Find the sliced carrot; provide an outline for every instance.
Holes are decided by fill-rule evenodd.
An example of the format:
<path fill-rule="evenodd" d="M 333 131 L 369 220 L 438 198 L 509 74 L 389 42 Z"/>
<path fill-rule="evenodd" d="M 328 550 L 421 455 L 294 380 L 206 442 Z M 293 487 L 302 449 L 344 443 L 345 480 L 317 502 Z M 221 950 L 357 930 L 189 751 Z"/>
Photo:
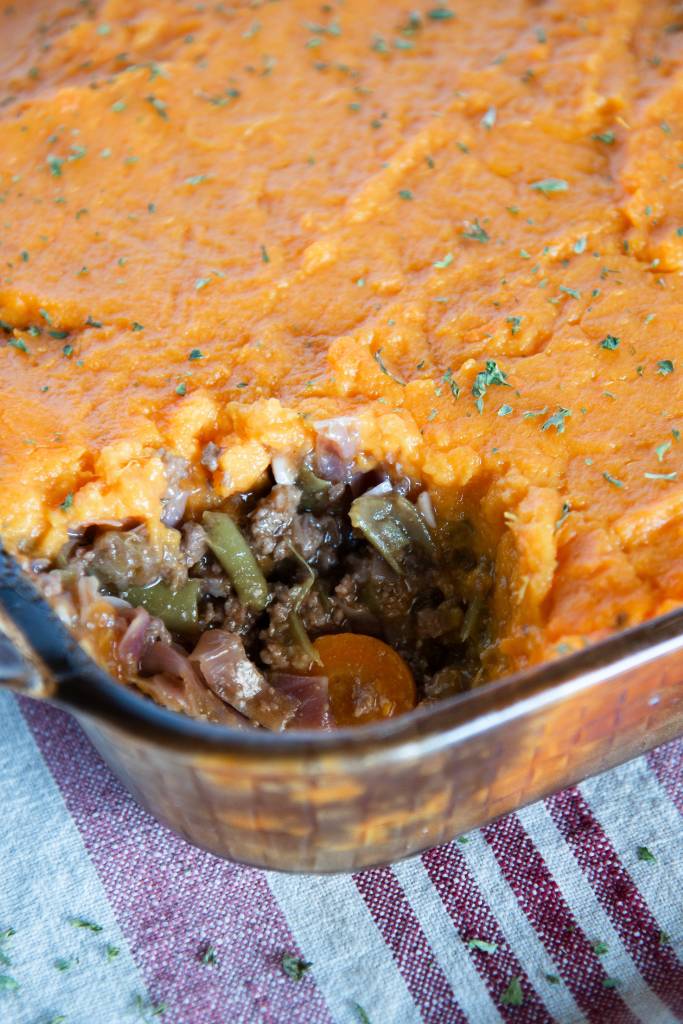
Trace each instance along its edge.
<path fill-rule="evenodd" d="M 323 664 L 315 667 L 316 674 L 324 674 L 329 680 L 330 707 L 338 727 L 362 724 L 396 716 L 414 708 L 416 701 L 415 685 L 411 671 L 402 658 L 387 644 L 371 636 L 347 633 L 321 636 L 313 644 Z"/>

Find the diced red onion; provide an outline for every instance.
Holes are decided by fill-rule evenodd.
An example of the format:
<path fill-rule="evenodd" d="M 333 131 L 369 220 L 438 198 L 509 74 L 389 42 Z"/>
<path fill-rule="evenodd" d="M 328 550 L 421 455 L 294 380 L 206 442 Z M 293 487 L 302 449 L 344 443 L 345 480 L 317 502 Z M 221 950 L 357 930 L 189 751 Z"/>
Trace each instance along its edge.
<path fill-rule="evenodd" d="M 329 705 L 328 678 L 324 676 L 303 676 L 285 673 L 275 673 L 270 676 L 271 684 L 277 691 L 286 694 L 300 702 L 295 715 L 288 725 L 288 729 L 329 729 L 333 727 Z"/>
<path fill-rule="evenodd" d="M 204 679 L 214 693 L 241 713 L 266 728 L 276 731 L 284 729 L 297 710 L 298 703 L 293 697 L 275 690 L 246 655 L 241 639 L 234 634 L 216 629 L 203 633 L 190 657 L 197 664 Z"/>
<path fill-rule="evenodd" d="M 354 417 L 337 417 L 332 419 L 317 421 L 314 425 L 317 432 L 316 445 L 316 470 L 319 476 L 334 483 L 347 480 L 350 475 L 352 462 L 358 449 L 359 438 Z"/>
<path fill-rule="evenodd" d="M 84 531 L 91 527 L 109 527 L 115 529 L 122 529 L 130 520 L 98 518 L 80 522 L 75 530 L 76 532 L 69 531 L 69 535 L 77 539 L 81 537 Z"/>
<path fill-rule="evenodd" d="M 365 492 L 365 494 L 376 495 L 385 494 L 393 489 L 393 485 L 389 479 L 385 479 Z"/>
<path fill-rule="evenodd" d="M 291 459 L 284 455 L 275 455 L 272 460 L 271 466 L 275 483 L 279 485 L 292 485 L 296 483 L 297 477 L 297 471 L 295 465 Z"/>
<path fill-rule="evenodd" d="M 44 596 L 49 599 L 53 599 L 64 593 L 64 580 L 62 574 L 59 570 L 54 570 L 44 573 L 38 573 L 35 578 L 35 582 Z"/>
<path fill-rule="evenodd" d="M 152 623 L 152 618 L 146 610 L 140 607 L 135 610 L 132 618 L 118 645 L 118 655 L 120 659 L 131 672 L 137 674 L 147 641 L 149 628 Z"/>
<path fill-rule="evenodd" d="M 164 498 L 162 499 L 163 511 L 161 516 L 161 520 L 164 525 L 168 527 L 175 527 L 183 518 L 190 492 L 179 487 L 169 487 Z"/>
<path fill-rule="evenodd" d="M 189 464 L 186 459 L 166 451 L 161 451 L 168 486 L 162 501 L 163 511 L 160 519 L 166 526 L 174 527 L 182 520 L 190 491 L 182 488 L 182 482 L 187 478 L 189 471 Z"/>
<path fill-rule="evenodd" d="M 437 522 L 432 502 L 428 491 L 423 491 L 417 496 L 416 505 L 423 518 L 429 527 L 433 529 L 437 528 Z"/>
<path fill-rule="evenodd" d="M 351 491 L 354 498 L 358 497 L 373 488 L 389 481 L 388 475 L 383 471 L 377 467 L 367 471 L 354 473 L 351 478 L 350 483 Z M 389 489 L 392 488 L 390 483 Z"/>
<path fill-rule="evenodd" d="M 165 707 L 183 712 L 192 717 L 201 717 L 238 728 L 249 727 L 250 723 L 220 700 L 203 682 L 183 649 L 177 645 L 159 642 L 148 648 L 143 655 L 141 669 L 151 677 L 135 680 L 139 688 Z"/>
<path fill-rule="evenodd" d="M 77 584 L 78 606 L 81 614 L 87 613 L 92 604 L 100 598 L 99 591 L 99 580 L 94 576 L 89 576 L 85 575 L 78 578 Z"/>
<path fill-rule="evenodd" d="M 316 474 L 322 479 L 332 483 L 341 483 L 346 481 L 349 475 L 350 469 L 350 464 L 334 452 L 325 450 L 323 446 L 319 445 L 316 448 L 316 459 L 315 464 Z"/>
<path fill-rule="evenodd" d="M 158 673 L 167 673 L 190 683 L 198 682 L 198 677 L 184 649 L 175 644 L 155 643 L 145 652 L 141 662 L 141 670 L 144 674 L 151 675 Z"/>
<path fill-rule="evenodd" d="M 118 611 L 125 617 L 132 618 L 133 613 L 137 611 L 129 602 L 119 597 L 111 595 L 101 595 L 103 600 L 104 600 Z"/>
<path fill-rule="evenodd" d="M 350 459 L 354 457 L 357 450 L 359 438 L 355 418 L 348 416 L 342 416 L 314 422 L 314 427 L 319 437 L 324 438 L 330 445 L 334 447 L 341 458 Z"/>
<path fill-rule="evenodd" d="M 410 478 L 405 476 L 402 476 L 395 480 L 394 479 L 393 489 L 399 494 L 405 497 L 408 497 L 414 488 L 414 485 Z"/>

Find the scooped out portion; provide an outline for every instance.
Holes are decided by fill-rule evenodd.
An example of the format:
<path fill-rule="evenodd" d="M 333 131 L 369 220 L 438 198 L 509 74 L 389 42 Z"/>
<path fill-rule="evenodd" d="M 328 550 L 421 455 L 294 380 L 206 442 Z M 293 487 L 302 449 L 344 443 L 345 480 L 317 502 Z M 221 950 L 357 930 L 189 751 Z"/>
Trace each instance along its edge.
<path fill-rule="evenodd" d="M 164 503 L 166 545 L 159 547 L 146 523 L 90 524 L 71 537 L 54 562 L 35 562 L 35 580 L 72 628 L 117 677 L 169 709 L 241 728 L 326 729 L 377 722 L 412 710 L 417 704 L 464 692 L 483 679 L 482 653 L 491 641 L 488 602 L 493 568 L 485 556 L 476 554 L 467 522 L 439 523 L 427 491 L 414 480 L 383 467 L 361 470 L 352 461 L 326 458 L 312 451 L 296 465 L 283 457 L 275 459 L 261 488 L 223 501 L 209 492 L 209 508 L 182 501 L 184 461 L 164 454 L 169 486 Z"/>

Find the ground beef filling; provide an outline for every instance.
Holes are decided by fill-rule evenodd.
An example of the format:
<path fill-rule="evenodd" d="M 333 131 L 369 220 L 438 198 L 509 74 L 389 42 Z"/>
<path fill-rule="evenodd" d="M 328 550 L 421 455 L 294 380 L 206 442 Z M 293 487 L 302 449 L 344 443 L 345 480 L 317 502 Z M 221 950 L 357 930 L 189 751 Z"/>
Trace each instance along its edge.
<path fill-rule="evenodd" d="M 271 728 L 334 724 L 318 692 L 315 714 L 301 715 L 303 680 L 312 679 L 306 695 L 322 676 L 314 641 L 329 634 L 359 634 L 380 640 L 395 650 L 413 675 L 417 702 L 450 696 L 476 685 L 481 675 L 481 655 L 489 640 L 488 598 L 492 575 L 488 560 L 475 556 L 468 524 L 436 524 L 428 499 L 410 480 L 391 480 L 385 473 L 358 475 L 350 482 L 325 482 L 304 465 L 295 483 L 273 484 L 268 490 L 246 496 L 230 507 L 176 522 L 177 545 L 162 554 L 151 543 L 144 528 L 91 528 L 64 548 L 57 569 L 66 581 L 88 579 L 124 613 L 119 655 L 136 684 L 160 703 L 200 716 L 225 720 L 216 710 L 222 701 L 234 716 Z M 367 705 L 368 691 L 357 685 L 358 707 Z M 241 679 L 234 693 L 233 680 L 226 683 L 227 670 Z M 200 691 L 209 690 L 209 708 Z"/>

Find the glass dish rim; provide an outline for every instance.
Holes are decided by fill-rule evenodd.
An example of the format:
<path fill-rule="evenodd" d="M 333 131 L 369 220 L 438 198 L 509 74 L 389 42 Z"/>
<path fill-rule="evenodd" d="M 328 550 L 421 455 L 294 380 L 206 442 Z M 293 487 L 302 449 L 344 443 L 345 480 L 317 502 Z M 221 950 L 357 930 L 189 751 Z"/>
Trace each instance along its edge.
<path fill-rule="evenodd" d="M 117 681 L 93 663 L 94 672 L 88 674 L 119 719 L 119 725 L 151 726 L 158 735 L 218 753 L 225 752 L 285 758 L 363 754 L 380 749 L 393 749 L 417 743 L 435 749 L 447 747 L 545 704 L 558 703 L 573 693 L 590 688 L 638 666 L 683 649 L 683 607 L 611 635 L 576 652 L 503 677 L 453 697 L 422 706 L 406 714 L 377 723 L 328 731 L 300 730 L 279 733 L 261 729 L 241 729 L 195 719 L 160 706 L 131 687 Z M 57 702 L 78 712 L 79 699 L 61 699 L 58 693 Z"/>
<path fill-rule="evenodd" d="M 38 687 L 13 685 L 22 693 L 47 699 L 77 716 L 84 715 L 141 736 L 214 754 L 226 753 L 272 759 L 359 757 L 400 749 L 409 754 L 444 749 L 545 706 L 551 705 L 647 663 L 683 651 L 683 606 L 608 636 L 573 653 L 522 670 L 450 698 L 423 705 L 403 715 L 376 723 L 332 730 L 295 730 L 275 733 L 264 729 L 239 729 L 193 718 L 160 706 L 125 683 L 116 680 L 87 654 L 15 561 L 0 545 L 0 631 L 38 677 Z"/>

